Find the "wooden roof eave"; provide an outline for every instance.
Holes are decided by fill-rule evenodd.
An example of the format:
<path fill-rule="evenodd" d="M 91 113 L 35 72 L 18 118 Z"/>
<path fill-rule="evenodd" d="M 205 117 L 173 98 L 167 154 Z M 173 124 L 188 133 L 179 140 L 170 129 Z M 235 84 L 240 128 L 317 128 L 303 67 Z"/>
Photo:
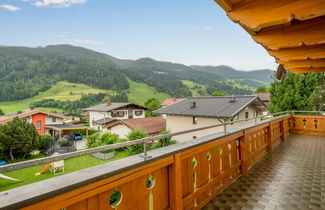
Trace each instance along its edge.
<path fill-rule="evenodd" d="M 310 1 L 302 0 L 298 0 L 294 1 L 290 0 L 273 1 L 259 0 L 252 1 L 244 0 L 232 5 L 231 6 L 232 10 L 227 12 L 229 18 L 235 22 L 239 23 L 256 32 L 257 32 L 265 28 L 289 23 L 294 20 L 298 20 L 303 21 L 318 17 L 325 15 L 325 7 L 324 0 L 314 0 Z"/>
<path fill-rule="evenodd" d="M 290 48 L 297 47 L 305 45 L 306 46 L 312 46 L 321 44 L 325 43 L 324 35 L 325 33 L 325 16 L 319 18 L 306 21 L 302 21 L 296 22 L 289 26 L 281 26 L 272 30 L 261 31 L 254 35 L 252 35 L 253 39 L 258 43 L 262 45 L 266 48 L 272 50 L 278 50 L 286 48 Z"/>
<path fill-rule="evenodd" d="M 324 72 L 325 48 L 325 0 L 260 0 L 215 0 L 227 13 L 228 17 L 234 22 L 240 24 L 242 28 L 248 32 L 256 42 L 262 45 L 271 56 L 275 57 L 278 63 L 283 64 L 286 69 L 296 73 L 306 73 L 310 68 L 310 72 Z"/>

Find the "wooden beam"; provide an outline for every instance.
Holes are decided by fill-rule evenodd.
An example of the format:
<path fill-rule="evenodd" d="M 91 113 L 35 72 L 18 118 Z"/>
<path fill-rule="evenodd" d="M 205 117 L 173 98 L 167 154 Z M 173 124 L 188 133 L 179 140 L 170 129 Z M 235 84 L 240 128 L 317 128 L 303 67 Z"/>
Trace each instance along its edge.
<path fill-rule="evenodd" d="M 174 155 L 174 162 L 169 168 L 169 185 L 170 189 L 169 193 L 170 197 L 170 206 L 171 210 L 182 210 L 183 208 L 182 204 L 183 200 L 182 195 L 182 166 L 182 162 L 181 153 L 178 153 Z"/>
<path fill-rule="evenodd" d="M 219 6 L 223 8 L 226 12 L 230 12 L 232 9 L 232 5 L 230 1 L 228 0 L 215 0 L 216 3 L 220 5 Z"/>

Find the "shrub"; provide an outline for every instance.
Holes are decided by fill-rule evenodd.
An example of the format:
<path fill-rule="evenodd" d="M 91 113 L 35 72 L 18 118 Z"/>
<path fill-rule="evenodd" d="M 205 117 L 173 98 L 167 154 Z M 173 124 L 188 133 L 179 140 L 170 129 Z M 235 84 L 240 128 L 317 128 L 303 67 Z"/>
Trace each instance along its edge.
<path fill-rule="evenodd" d="M 66 139 L 59 139 L 58 142 L 61 147 L 67 147 L 72 146 L 72 142 Z"/>
<path fill-rule="evenodd" d="M 87 142 L 87 144 L 88 148 L 92 148 L 107 145 L 114 144 L 118 142 L 118 135 L 110 133 L 103 133 L 97 132 L 88 137 Z"/>
<path fill-rule="evenodd" d="M 42 134 L 39 139 L 38 150 L 43 153 L 49 148 L 53 145 L 53 139 L 51 135 L 49 134 Z"/>
<path fill-rule="evenodd" d="M 143 131 L 139 129 L 133 129 L 127 136 L 128 140 L 135 140 L 147 137 L 149 135 Z M 143 152 L 143 144 L 136 144 L 129 147 L 129 149 L 130 153 L 133 154 L 138 154 Z"/>
<path fill-rule="evenodd" d="M 167 138 L 162 138 L 158 140 L 158 141 L 153 144 L 153 149 L 157 149 L 158 148 L 163 147 L 177 143 L 175 142 L 177 141 L 170 139 L 173 137 L 165 137 Z M 162 135 L 164 134 L 168 134 L 171 132 L 169 131 L 163 131 L 158 134 Z"/>

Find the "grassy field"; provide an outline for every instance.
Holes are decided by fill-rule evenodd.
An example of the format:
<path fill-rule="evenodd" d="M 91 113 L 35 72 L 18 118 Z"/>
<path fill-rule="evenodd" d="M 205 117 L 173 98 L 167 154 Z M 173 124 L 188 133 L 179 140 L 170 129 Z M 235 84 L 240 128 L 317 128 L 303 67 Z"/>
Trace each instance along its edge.
<path fill-rule="evenodd" d="M 197 83 L 192 81 L 186 80 L 182 80 L 182 83 L 188 87 L 192 93 L 193 98 L 194 97 L 201 96 L 206 96 L 209 94 L 206 91 L 207 86 L 202 84 Z M 197 91 L 202 91 L 203 94 L 201 94 Z"/>
<path fill-rule="evenodd" d="M 38 95 L 31 98 L 26 99 L 22 100 L 5 102 L 0 102 L 0 108 L 7 114 L 27 109 L 29 108 L 31 103 L 37 101 L 44 99 L 68 100 L 77 100 L 81 98 L 81 94 L 95 93 L 106 92 L 111 92 L 111 91 L 94 88 L 83 84 L 80 84 L 72 83 L 64 81 L 59 81 L 61 82 L 58 82 L 49 89 L 46 91 L 42 92 Z M 48 108 L 44 108 L 45 110 L 50 111 L 63 111 L 61 110 Z"/>
<path fill-rule="evenodd" d="M 32 183 L 51 178 L 55 176 L 48 170 L 41 175 L 35 177 L 35 173 L 36 173 L 42 170 L 45 165 L 39 165 L 41 166 L 36 166 L 5 173 L 4 175 L 17 179 L 21 180 L 20 182 L 10 181 L 11 180 L 0 179 L 0 191 L 4 191 L 7 190 Z M 123 158 L 129 156 L 129 152 L 127 150 L 122 152 L 115 152 L 115 157 L 109 160 L 104 161 L 93 157 L 89 155 L 66 160 L 64 161 L 65 166 L 65 170 L 64 174 L 70 173 L 79 170 L 87 168 L 98 165 L 115 160 Z M 60 175 L 55 175 L 58 176 Z"/>
<path fill-rule="evenodd" d="M 7 114 L 13 113 L 19 111 L 24 110 L 29 108 L 31 103 L 37 101 L 44 99 L 69 100 L 76 100 L 80 99 L 82 94 L 97 93 L 105 92 L 109 93 L 113 93 L 113 91 L 106 90 L 94 88 L 83 84 L 72 83 L 63 81 L 58 82 L 46 91 L 42 92 L 36 96 L 27 99 L 21 100 L 4 102 L 0 102 L 0 108 Z M 128 95 L 129 101 L 135 103 L 144 105 L 145 101 L 151 98 L 156 98 L 161 101 L 171 97 L 167 94 L 163 93 L 159 93 L 155 88 L 150 86 L 143 83 L 138 83 L 129 79 L 130 88 L 128 91 Z M 49 111 L 54 111 L 61 112 L 62 110 L 54 108 L 40 108 Z"/>
<path fill-rule="evenodd" d="M 171 96 L 167 94 L 158 92 L 155 88 L 146 84 L 142 83 L 138 83 L 129 79 L 128 79 L 130 86 L 128 96 L 129 102 L 130 102 L 143 105 L 148 99 L 152 98 L 156 98 L 161 102 L 168 98 L 171 98 Z"/>

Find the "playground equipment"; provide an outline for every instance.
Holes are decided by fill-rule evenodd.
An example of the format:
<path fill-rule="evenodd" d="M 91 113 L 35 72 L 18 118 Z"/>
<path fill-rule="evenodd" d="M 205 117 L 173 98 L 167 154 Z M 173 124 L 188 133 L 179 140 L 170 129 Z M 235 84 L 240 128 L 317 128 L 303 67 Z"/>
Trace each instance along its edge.
<path fill-rule="evenodd" d="M 1 178 L 14 181 L 22 181 L 17 179 L 16 179 L 6 176 L 2 174 L 0 174 L 0 178 Z"/>
<path fill-rule="evenodd" d="M 64 160 L 62 160 L 52 163 L 52 167 L 50 169 L 53 174 L 56 175 L 64 173 Z"/>
<path fill-rule="evenodd" d="M 48 164 L 39 172 L 34 175 L 37 176 L 43 174 L 47 169 L 48 168 L 49 168 L 51 172 L 55 175 L 57 175 L 63 173 L 64 173 L 64 160 L 62 160 Z"/>

